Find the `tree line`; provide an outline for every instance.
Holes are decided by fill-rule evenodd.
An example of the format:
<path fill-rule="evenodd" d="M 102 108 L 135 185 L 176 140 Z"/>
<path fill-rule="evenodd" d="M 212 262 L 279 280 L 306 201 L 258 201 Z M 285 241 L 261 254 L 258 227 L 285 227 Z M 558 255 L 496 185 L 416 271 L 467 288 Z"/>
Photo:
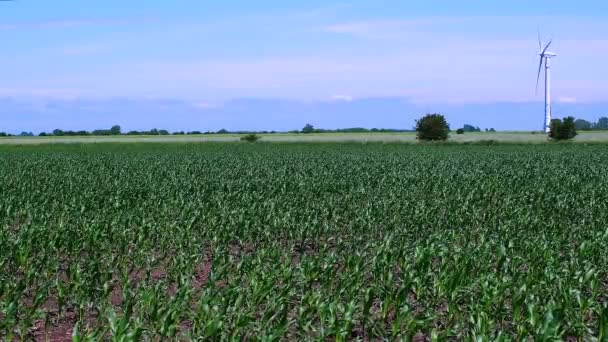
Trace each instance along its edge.
<path fill-rule="evenodd" d="M 256 131 L 246 130 L 230 131 L 225 129 L 221 129 L 217 131 L 180 131 L 170 132 L 165 129 L 155 129 L 139 131 L 135 130 L 123 132 L 121 126 L 115 125 L 108 129 L 99 129 L 91 131 L 81 130 L 71 130 L 55 129 L 50 132 L 40 132 L 38 136 L 46 137 L 55 136 L 59 137 L 66 136 L 107 136 L 130 135 L 149 135 L 153 136 L 182 135 L 199 135 L 222 134 L 267 134 L 284 133 L 277 131 Z M 320 129 L 316 128 L 309 123 L 300 130 L 287 131 L 287 133 L 357 133 L 380 132 L 391 132 L 395 133 L 402 132 L 413 132 L 413 129 L 396 129 L 374 128 L 369 129 L 359 127 L 339 129 Z M 35 136 L 30 132 L 22 132 L 19 136 Z M 11 134 L 0 132 L 0 137 L 5 136 L 16 136 Z"/>
<path fill-rule="evenodd" d="M 149 135 L 154 136 L 165 135 L 197 135 L 220 134 L 266 134 L 283 133 L 276 131 L 230 131 L 225 129 L 221 129 L 217 131 L 180 131 L 170 132 L 165 129 L 160 129 L 154 128 L 150 130 L 139 131 L 135 130 L 123 132 L 121 126 L 115 125 L 108 129 L 99 129 L 91 131 L 81 130 L 76 131 L 72 130 L 68 130 L 56 129 L 50 132 L 40 132 L 38 136 L 104 136 L 131 135 Z M 409 129 L 368 128 L 358 127 L 339 129 L 319 129 L 310 124 L 306 124 L 301 130 L 295 130 L 287 131 L 287 133 L 297 134 L 324 133 L 394 133 L 415 132 L 417 128 Z M 592 122 L 582 119 L 576 119 L 573 123 L 576 130 L 586 131 L 599 130 L 608 130 L 608 117 L 600 117 L 597 122 Z M 462 134 L 470 132 L 482 132 L 481 128 L 466 123 L 463 127 L 456 130 L 456 134 Z M 16 136 L 34 136 L 33 132 L 22 132 Z M 15 136 L 15 135 L 3 132 L 0 132 L 0 137 Z M 486 128 L 485 132 L 495 132 L 495 128 Z"/>
<path fill-rule="evenodd" d="M 600 130 L 608 130 L 608 117 L 600 117 L 597 122 L 592 122 L 582 119 L 576 119 L 574 122 L 576 129 L 585 131 Z"/>
<path fill-rule="evenodd" d="M 296 130 L 288 131 L 288 133 L 301 133 L 305 134 L 316 133 L 359 133 L 382 132 L 394 133 L 405 132 L 413 132 L 415 129 L 395 129 L 377 128 L 373 128 L 369 129 L 360 127 L 349 128 L 339 129 L 323 129 L 315 128 L 312 124 L 307 124 L 300 130 Z"/>
<path fill-rule="evenodd" d="M 275 131 L 263 131 L 259 132 L 243 131 L 229 131 L 225 129 L 221 129 L 217 131 L 208 131 L 204 132 L 200 131 L 180 131 L 170 132 L 165 129 L 160 129 L 154 128 L 150 130 L 144 130 L 142 131 L 134 130 L 123 132 L 121 127 L 119 125 L 115 125 L 108 129 L 99 129 L 91 131 L 81 130 L 76 131 L 68 130 L 56 129 L 50 132 L 41 132 L 39 136 L 108 136 L 131 135 L 147 135 L 156 136 L 179 135 L 194 135 L 217 134 L 238 134 L 259 133 L 261 134 L 276 133 Z M 30 136 L 35 136 L 31 133 L 29 133 Z"/>

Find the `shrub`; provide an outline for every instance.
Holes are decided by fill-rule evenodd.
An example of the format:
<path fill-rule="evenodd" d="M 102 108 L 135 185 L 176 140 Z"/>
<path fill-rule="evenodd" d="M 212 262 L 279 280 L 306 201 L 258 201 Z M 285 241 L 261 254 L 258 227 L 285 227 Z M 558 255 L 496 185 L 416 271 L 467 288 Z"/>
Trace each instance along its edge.
<path fill-rule="evenodd" d="M 460 129 L 457 129 L 456 133 L 460 135 L 460 134 L 464 134 L 464 129 L 462 128 L 458 128 Z"/>
<path fill-rule="evenodd" d="M 419 120 L 418 119 L 416 123 L 417 139 L 422 140 L 446 140 L 448 137 L 449 129 L 449 125 L 446 120 L 444 116 L 440 114 L 427 114 Z"/>
<path fill-rule="evenodd" d="M 245 142 L 254 143 L 260 140 L 261 138 L 261 137 L 255 134 L 248 134 L 241 137 L 240 140 Z"/>
<path fill-rule="evenodd" d="M 563 119 L 563 121 L 559 119 L 555 119 L 551 120 L 550 128 L 549 137 L 554 140 L 568 140 L 572 139 L 577 135 L 575 123 L 575 119 L 570 116 Z"/>
<path fill-rule="evenodd" d="M 499 141 L 492 139 L 484 139 L 486 140 L 470 141 L 466 141 L 465 140 L 464 145 L 481 145 L 485 146 L 490 145 L 498 145 L 499 143 Z"/>

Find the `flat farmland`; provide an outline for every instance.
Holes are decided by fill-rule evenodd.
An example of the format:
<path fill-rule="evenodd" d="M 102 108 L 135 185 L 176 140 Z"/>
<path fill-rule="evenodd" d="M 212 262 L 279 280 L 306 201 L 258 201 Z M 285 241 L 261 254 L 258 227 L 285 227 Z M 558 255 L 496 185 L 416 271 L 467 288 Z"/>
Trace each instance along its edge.
<path fill-rule="evenodd" d="M 200 135 L 137 136 L 124 135 L 120 136 L 84 136 L 62 137 L 58 136 L 46 137 L 0 137 L 0 145 L 56 144 L 61 143 L 162 143 L 178 142 L 187 143 L 210 142 L 238 142 L 243 135 L 235 134 L 202 134 Z M 285 133 L 259 134 L 263 141 L 268 142 L 386 142 L 417 143 L 416 134 L 412 132 L 406 133 L 323 133 L 301 134 Z M 547 143 L 547 138 L 545 134 L 526 132 L 476 132 L 459 135 L 452 131 L 449 141 L 459 143 L 486 141 L 491 140 L 504 143 Z M 596 131 L 594 132 L 579 132 L 578 136 L 572 140 L 576 143 L 608 143 L 608 131 Z"/>
<path fill-rule="evenodd" d="M 244 144 L 210 142 L 202 144 L 71 144 L 0 146 L 0 338 L 4 340 L 84 339 L 149 340 L 231 339 L 304 340 L 537 340 L 542 341 L 568 339 L 603 340 L 608 336 L 608 149 L 602 144 L 457 145 L 328 143 Z"/>

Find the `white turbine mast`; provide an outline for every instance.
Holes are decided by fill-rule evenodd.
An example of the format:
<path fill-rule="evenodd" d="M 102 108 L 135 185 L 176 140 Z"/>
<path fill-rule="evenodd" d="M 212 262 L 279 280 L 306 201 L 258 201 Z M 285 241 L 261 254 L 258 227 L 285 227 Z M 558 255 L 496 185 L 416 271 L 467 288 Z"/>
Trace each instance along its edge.
<path fill-rule="evenodd" d="M 545 111 L 544 130 L 547 135 L 550 131 L 551 119 L 551 96 L 550 77 L 551 63 L 550 65 L 551 58 L 557 56 L 555 53 L 548 51 L 548 49 L 552 43 L 551 39 L 544 47 L 539 33 L 538 41 L 539 43 L 539 53 L 540 59 L 537 77 L 536 90 L 538 93 L 538 87 L 541 71 L 544 62 L 545 68 Z"/>

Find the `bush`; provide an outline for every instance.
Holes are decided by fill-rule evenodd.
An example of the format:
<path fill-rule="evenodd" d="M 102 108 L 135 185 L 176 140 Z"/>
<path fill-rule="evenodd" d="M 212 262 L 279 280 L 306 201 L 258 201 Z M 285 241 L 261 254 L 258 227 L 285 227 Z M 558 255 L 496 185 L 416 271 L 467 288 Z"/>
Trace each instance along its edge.
<path fill-rule="evenodd" d="M 460 129 L 457 129 L 456 133 L 460 135 L 460 134 L 464 134 L 464 129 L 462 128 L 458 128 Z"/>
<path fill-rule="evenodd" d="M 572 139 L 577 135 L 575 123 L 575 119 L 570 116 L 563 119 L 563 121 L 559 119 L 555 119 L 551 120 L 550 128 L 549 137 L 554 140 L 568 140 Z"/>
<path fill-rule="evenodd" d="M 449 129 L 449 125 L 446 120 L 444 116 L 440 114 L 428 114 L 416 122 L 417 139 L 422 140 L 446 140 L 448 137 Z"/>
<path fill-rule="evenodd" d="M 241 137 L 240 140 L 245 142 L 254 143 L 260 140 L 261 138 L 262 137 L 255 135 L 257 134 L 248 134 Z"/>
<path fill-rule="evenodd" d="M 487 140 L 470 141 L 466 141 L 462 144 L 467 145 L 481 145 L 485 146 L 490 145 L 495 145 L 499 144 L 499 141 L 492 139 L 485 139 Z"/>

